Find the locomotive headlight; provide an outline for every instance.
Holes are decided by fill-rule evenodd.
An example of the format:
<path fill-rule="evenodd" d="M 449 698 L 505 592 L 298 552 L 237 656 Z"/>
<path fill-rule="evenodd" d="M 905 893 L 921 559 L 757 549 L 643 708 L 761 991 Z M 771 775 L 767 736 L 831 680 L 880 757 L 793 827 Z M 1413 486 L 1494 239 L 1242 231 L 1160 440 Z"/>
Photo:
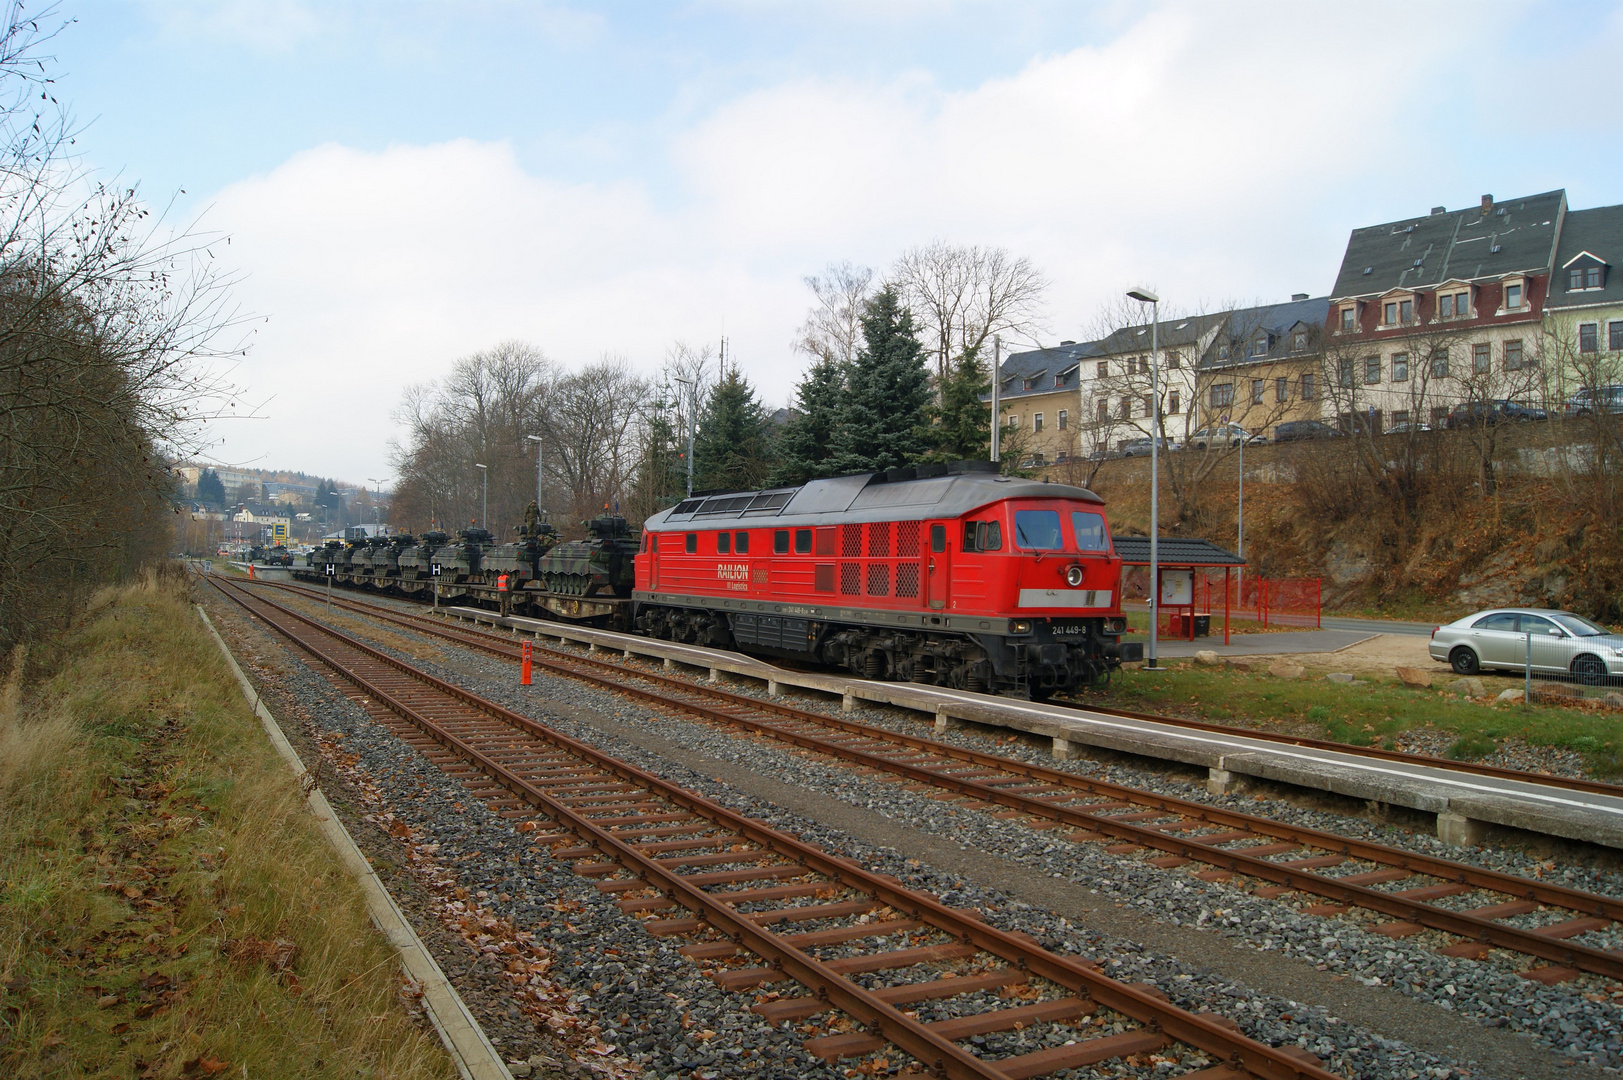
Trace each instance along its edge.
<path fill-rule="evenodd" d="M 1032 622 L 1025 620 L 1018 620 L 1010 622 L 1010 632 L 1013 634 L 1027 634 L 1031 632 L 1032 628 Z"/>
<path fill-rule="evenodd" d="M 1084 579 L 1084 572 L 1082 567 L 1077 565 L 1072 565 L 1066 571 L 1065 578 L 1068 585 L 1073 588 L 1081 586 Z"/>

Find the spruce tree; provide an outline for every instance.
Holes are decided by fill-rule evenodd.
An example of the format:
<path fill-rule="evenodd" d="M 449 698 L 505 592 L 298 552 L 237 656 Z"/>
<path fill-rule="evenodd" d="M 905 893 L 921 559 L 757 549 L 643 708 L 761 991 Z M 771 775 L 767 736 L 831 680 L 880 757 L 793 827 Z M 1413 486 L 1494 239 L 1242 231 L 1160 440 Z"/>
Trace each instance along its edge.
<path fill-rule="evenodd" d="M 833 359 L 826 358 L 815 361 L 797 387 L 794 413 L 784 428 L 776 447 L 777 465 L 768 481 L 771 486 L 790 486 L 829 475 L 831 446 L 845 385 L 846 367 Z"/>
<path fill-rule="evenodd" d="M 761 487 L 769 470 L 767 420 L 751 386 L 735 368 L 725 373 L 712 390 L 701 416 L 694 444 L 695 490 L 733 489 L 742 490 Z"/>
<path fill-rule="evenodd" d="M 867 303 L 862 320 L 864 345 L 849 373 L 832 443 L 833 459 L 829 475 L 882 470 L 922 460 L 928 448 L 926 411 L 930 398 L 929 376 L 910 312 L 901 306 L 896 290 L 887 284 Z"/>
<path fill-rule="evenodd" d="M 990 377 L 979 362 L 977 350 L 972 348 L 954 359 L 940 388 L 940 402 L 930 407 L 932 447 L 929 460 L 942 462 L 960 460 L 985 460 L 989 458 L 990 435 L 990 407 L 981 397 L 990 391 Z"/>

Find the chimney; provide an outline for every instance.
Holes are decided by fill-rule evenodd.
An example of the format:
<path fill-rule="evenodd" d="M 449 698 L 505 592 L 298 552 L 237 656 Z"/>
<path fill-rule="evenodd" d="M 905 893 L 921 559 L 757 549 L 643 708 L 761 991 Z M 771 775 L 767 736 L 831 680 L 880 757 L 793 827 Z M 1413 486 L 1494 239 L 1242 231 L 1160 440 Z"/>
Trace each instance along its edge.
<path fill-rule="evenodd" d="M 1294 293 L 1290 295 L 1293 302 L 1298 301 L 1306 301 L 1309 297 L 1309 293 Z"/>
<path fill-rule="evenodd" d="M 1444 214 L 1446 210 L 1444 206 L 1439 205 L 1431 208 L 1430 214 L 1433 216 Z"/>
<path fill-rule="evenodd" d="M 1481 198 L 1481 214 L 1486 215 L 1490 214 L 1493 208 L 1494 201 L 1491 194 L 1484 194 Z"/>

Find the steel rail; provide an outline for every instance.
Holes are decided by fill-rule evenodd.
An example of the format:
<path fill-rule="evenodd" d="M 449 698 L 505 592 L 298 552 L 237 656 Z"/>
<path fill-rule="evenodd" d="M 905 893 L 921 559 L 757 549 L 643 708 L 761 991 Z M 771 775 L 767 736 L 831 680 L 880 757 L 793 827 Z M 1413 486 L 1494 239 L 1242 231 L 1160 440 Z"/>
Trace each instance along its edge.
<path fill-rule="evenodd" d="M 1187 728 L 1200 731 L 1306 748 L 1333 751 L 1400 763 L 1418 765 L 1492 778 L 1542 784 L 1588 793 L 1623 797 L 1623 785 L 1579 777 L 1569 777 L 1416 753 L 1246 728 L 1180 717 L 1142 713 L 1068 699 L 1050 698 L 1046 704 L 1077 711 L 1091 711 L 1110 716 Z M 297 592 L 304 588 L 288 583 L 255 579 L 254 583 Z M 397 613 L 402 618 L 427 620 L 426 616 Z M 379 608 L 376 604 L 365 603 L 366 607 Z"/>
<path fill-rule="evenodd" d="M 1090 998 L 1169 1036 L 1269 1080 L 1331 1080 L 1336 1074 L 1236 1032 L 1218 1019 L 1191 1013 L 1138 988 L 1103 975 L 1084 962 L 1053 954 L 854 863 L 772 828 L 430 674 L 303 615 L 259 597 L 251 597 L 362 654 L 610 773 L 642 786 L 670 802 L 781 855 L 1026 971 Z M 290 640 L 513 792 L 595 843 L 628 871 L 668 898 L 700 916 L 730 940 L 769 961 L 818 995 L 877 1031 L 937 1074 L 955 1079 L 1007 1080 L 995 1061 L 984 1061 L 772 933 L 718 896 L 706 892 L 434 722 L 381 687 L 261 612 L 252 612 Z M 246 610 L 253 611 L 245 599 L 220 588 Z"/>
<path fill-rule="evenodd" d="M 663 695 L 580 670 L 579 665 L 597 667 L 753 711 L 771 713 L 999 771 L 1019 777 L 1139 805 L 1215 826 L 1227 826 L 1356 859 L 1601 918 L 1623 921 L 1623 901 L 1473 866 L 1187 801 L 883 729 L 590 658 L 577 657 L 542 645 L 539 650 L 567 657 L 567 664 L 533 657 L 537 665 L 660 705 L 684 709 L 719 723 L 741 727 L 867 767 L 879 769 L 960 794 L 1225 869 L 1455 935 L 1480 944 L 1501 947 L 1623 982 L 1623 954 L 1576 944 L 1251 855 L 1132 822 L 1116 820 L 1105 814 L 1003 791 L 982 781 L 963 779 L 914 763 L 902 762 L 691 701 L 674 702 Z M 509 641 L 485 632 L 443 626 L 428 619 L 422 629 L 514 660 L 519 652 Z M 374 605 L 354 605 L 366 615 L 417 627 L 414 617 L 382 615 Z"/>

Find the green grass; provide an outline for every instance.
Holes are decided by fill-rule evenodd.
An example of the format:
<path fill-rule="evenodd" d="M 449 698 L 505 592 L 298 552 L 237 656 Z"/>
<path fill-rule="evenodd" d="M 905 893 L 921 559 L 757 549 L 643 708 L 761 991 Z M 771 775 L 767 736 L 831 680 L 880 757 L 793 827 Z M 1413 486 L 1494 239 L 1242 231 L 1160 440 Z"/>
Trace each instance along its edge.
<path fill-rule="evenodd" d="M 1360 675 L 1361 683 L 1349 686 L 1327 682 L 1310 671 L 1301 680 L 1284 680 L 1262 673 L 1190 666 L 1147 677 L 1131 671 L 1120 673 L 1099 703 L 1127 709 L 1335 740 L 1358 745 L 1391 745 L 1399 732 L 1431 728 L 1451 738 L 1450 755 L 1463 760 L 1491 755 L 1501 739 L 1516 737 L 1533 744 L 1581 752 L 1596 775 L 1615 776 L 1623 772 L 1623 714 L 1553 706 L 1501 706 L 1460 699 L 1444 689 L 1414 690 L 1395 680 Z"/>
<path fill-rule="evenodd" d="M 362 898 L 305 809 L 297 785 L 253 718 L 177 580 L 153 576 L 141 585 L 102 593 L 77 629 L 49 648 L 49 672 L 28 686 L 14 672 L 0 697 L 0 1018 L 0 1075 L 28 1078 L 79 1075 L 134 1077 L 448 1078 L 455 1073 L 433 1033 L 413 1020 L 398 998 L 395 953 L 370 924 Z M 264 962 L 258 944 L 288 941 L 295 950 L 289 967 Z"/>

